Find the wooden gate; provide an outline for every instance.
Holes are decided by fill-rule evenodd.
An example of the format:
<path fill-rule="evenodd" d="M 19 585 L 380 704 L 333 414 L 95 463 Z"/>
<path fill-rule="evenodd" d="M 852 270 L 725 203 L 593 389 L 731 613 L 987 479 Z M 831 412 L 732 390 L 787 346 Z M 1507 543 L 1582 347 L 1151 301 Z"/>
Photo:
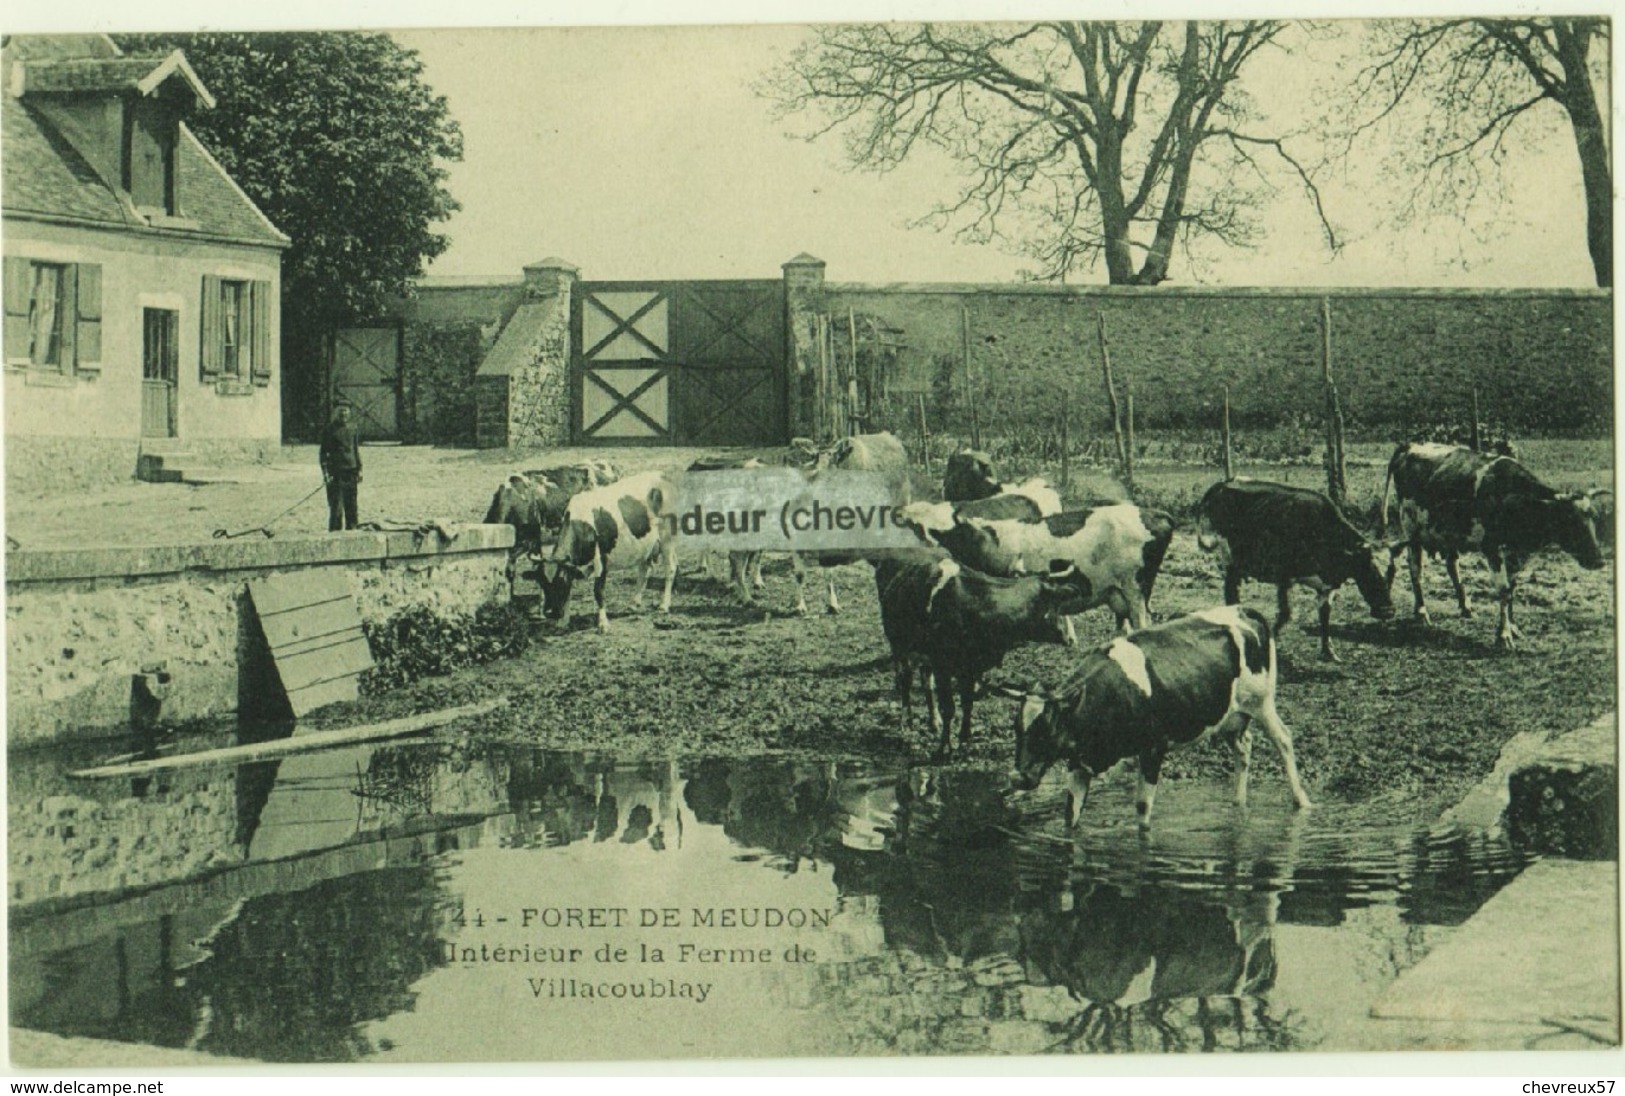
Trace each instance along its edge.
<path fill-rule="evenodd" d="M 782 444 L 788 440 L 785 309 L 783 281 L 581 282 L 576 292 L 572 328 L 573 358 L 571 376 L 573 435 L 576 444 L 734 446 Z"/>
<path fill-rule="evenodd" d="M 378 328 L 340 329 L 334 335 L 331 376 L 333 401 L 346 400 L 353 406 L 352 420 L 362 440 L 399 440 L 399 407 L 400 389 L 399 366 L 399 328 Z"/>

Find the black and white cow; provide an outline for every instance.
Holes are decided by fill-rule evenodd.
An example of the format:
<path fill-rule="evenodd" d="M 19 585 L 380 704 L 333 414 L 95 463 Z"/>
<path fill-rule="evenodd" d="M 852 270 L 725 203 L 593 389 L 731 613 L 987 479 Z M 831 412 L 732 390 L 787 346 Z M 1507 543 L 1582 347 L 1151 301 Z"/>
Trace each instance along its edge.
<path fill-rule="evenodd" d="M 902 728 L 906 734 L 911 720 L 911 679 L 920 671 L 932 733 L 940 735 L 938 755 L 947 756 L 956 692 L 961 704 L 960 743 L 968 746 L 974 693 L 983 674 L 1000 664 L 1008 652 L 1028 642 L 1065 642 L 1064 615 L 1081 611 L 1089 599 L 1088 583 L 1073 569 L 1058 573 L 1007 578 L 983 575 L 925 548 L 873 562 L 882 623 L 891 653 L 895 684 L 902 706 Z"/>
<path fill-rule="evenodd" d="M 1001 483 L 995 475 L 991 460 L 987 453 L 967 449 L 949 456 L 943 483 L 943 499 L 949 503 L 975 503 L 1003 496 L 1023 497 L 1029 499 L 1035 511 L 1030 517 L 1041 517 L 1060 512 L 1063 507 L 1061 497 L 1041 478 L 1032 478 L 1021 484 Z M 1030 515 L 1011 498 L 1007 498 L 1003 507 L 955 506 L 955 511 L 965 515 L 997 519 L 1006 518 L 1027 519 Z"/>
<path fill-rule="evenodd" d="M 1466 447 L 1431 444 L 1401 445 L 1390 459 L 1381 508 L 1382 529 L 1387 527 L 1389 490 L 1397 497 L 1418 622 L 1429 622 L 1421 585 L 1422 551 L 1443 555 L 1462 615 L 1471 617 L 1472 608 L 1459 576 L 1458 557 L 1464 551 L 1475 550 L 1483 553 L 1497 586 L 1499 609 L 1498 644 L 1511 650 L 1521 634 L 1514 621 L 1513 602 L 1518 572 L 1533 555 L 1547 546 L 1558 546 L 1589 571 L 1605 566 L 1596 532 L 1592 501 L 1583 495 L 1563 494 L 1540 482 L 1526 467 L 1511 457 L 1480 454 Z"/>
<path fill-rule="evenodd" d="M 1151 593 L 1176 524 L 1171 514 L 1129 503 L 1111 503 L 1057 514 L 1034 521 L 969 518 L 942 510 L 947 504 L 914 504 L 904 509 L 905 520 L 925 542 L 944 548 L 961 564 L 987 574 L 1010 575 L 1074 566 L 1088 583 L 1091 593 L 1086 608 L 1107 604 L 1122 627 L 1140 629 L 1148 624 Z"/>
<path fill-rule="evenodd" d="M 577 579 L 592 578 L 599 631 L 609 630 L 603 591 L 611 563 L 636 567 L 639 577 L 639 603 L 646 592 L 649 569 L 658 561 L 664 569 L 664 587 L 659 609 L 669 613 L 677 558 L 669 523 L 660 519 L 669 512 L 673 494 L 671 485 L 660 473 L 645 473 L 576 495 L 569 504 L 565 522 L 549 557 L 538 564 L 537 580 L 543 589 L 545 614 L 567 626 L 572 588 Z"/>
<path fill-rule="evenodd" d="M 1052 763 L 1065 762 L 1069 772 L 1069 825 L 1076 826 L 1093 780 L 1124 758 L 1138 758 L 1140 783 L 1137 805 L 1140 826 L 1148 829 L 1161 767 L 1169 752 L 1194 743 L 1217 731 L 1227 737 L 1238 758 L 1234 792 L 1239 806 L 1246 806 L 1253 720 L 1259 722 L 1280 753 L 1296 805 L 1301 809 L 1311 806 L 1296 767 L 1291 735 L 1276 711 L 1277 656 L 1269 624 L 1257 611 L 1236 605 L 1202 611 L 1113 640 L 1089 653 L 1058 689 L 998 690 L 1023 701 L 1016 719 L 1016 787 L 1035 789 Z"/>
<path fill-rule="evenodd" d="M 1278 614 L 1273 627 L 1278 635 L 1291 619 L 1291 586 L 1304 585 L 1318 593 L 1321 657 L 1337 662 L 1328 637 L 1332 598 L 1339 587 L 1352 579 L 1376 619 L 1389 620 L 1395 612 L 1384 568 L 1388 551 L 1362 535 L 1325 494 L 1308 489 L 1243 478 L 1213 484 L 1197 505 L 1200 547 L 1217 554 L 1224 571 L 1224 603 L 1239 604 L 1241 582 L 1246 579 L 1271 583 L 1277 586 Z"/>
<path fill-rule="evenodd" d="M 586 461 L 576 464 L 511 474 L 495 491 L 484 519 L 485 524 L 510 524 L 515 528 L 515 550 L 534 553 L 562 527 L 570 499 L 583 491 L 613 483 L 620 476 L 614 466 L 605 461 Z"/>

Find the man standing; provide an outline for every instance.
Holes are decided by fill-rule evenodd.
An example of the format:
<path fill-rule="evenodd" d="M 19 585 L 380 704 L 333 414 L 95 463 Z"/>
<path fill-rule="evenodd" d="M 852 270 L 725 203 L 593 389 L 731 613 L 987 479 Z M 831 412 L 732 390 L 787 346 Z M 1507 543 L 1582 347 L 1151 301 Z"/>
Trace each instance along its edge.
<path fill-rule="evenodd" d="M 358 485 L 361 480 L 362 463 L 359 451 L 359 434 L 350 421 L 351 407 L 347 402 L 340 402 L 336 407 L 334 419 L 325 430 L 320 444 L 319 459 L 324 479 L 329 507 L 329 531 L 358 528 Z"/>

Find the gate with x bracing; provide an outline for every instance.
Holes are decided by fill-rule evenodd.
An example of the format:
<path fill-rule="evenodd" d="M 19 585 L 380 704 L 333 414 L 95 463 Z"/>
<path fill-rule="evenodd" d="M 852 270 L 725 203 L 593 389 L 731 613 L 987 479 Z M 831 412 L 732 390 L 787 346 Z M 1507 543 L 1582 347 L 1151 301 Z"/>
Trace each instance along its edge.
<path fill-rule="evenodd" d="M 584 282 L 577 285 L 573 311 L 571 389 L 574 442 L 585 445 L 757 446 L 788 442 L 787 352 L 784 283 L 780 280 L 756 281 Z"/>

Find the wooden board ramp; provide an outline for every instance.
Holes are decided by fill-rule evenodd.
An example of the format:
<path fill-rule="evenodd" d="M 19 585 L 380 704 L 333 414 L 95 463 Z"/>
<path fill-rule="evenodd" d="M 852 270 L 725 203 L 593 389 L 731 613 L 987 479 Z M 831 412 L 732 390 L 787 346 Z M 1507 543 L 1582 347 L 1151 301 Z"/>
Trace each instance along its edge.
<path fill-rule="evenodd" d="M 328 704 L 358 699 L 358 676 L 375 665 L 345 575 L 337 571 L 314 570 L 295 574 L 275 574 L 249 581 L 248 589 L 294 716 L 299 717 Z"/>
<path fill-rule="evenodd" d="M 508 699 L 504 697 L 397 719 L 353 727 L 295 735 L 289 737 L 174 756 L 103 766 L 71 772 L 70 776 L 76 778 L 123 777 L 196 766 L 233 764 L 270 759 L 290 754 L 371 740 L 398 737 L 439 727 L 457 720 L 486 715 L 506 705 Z"/>

